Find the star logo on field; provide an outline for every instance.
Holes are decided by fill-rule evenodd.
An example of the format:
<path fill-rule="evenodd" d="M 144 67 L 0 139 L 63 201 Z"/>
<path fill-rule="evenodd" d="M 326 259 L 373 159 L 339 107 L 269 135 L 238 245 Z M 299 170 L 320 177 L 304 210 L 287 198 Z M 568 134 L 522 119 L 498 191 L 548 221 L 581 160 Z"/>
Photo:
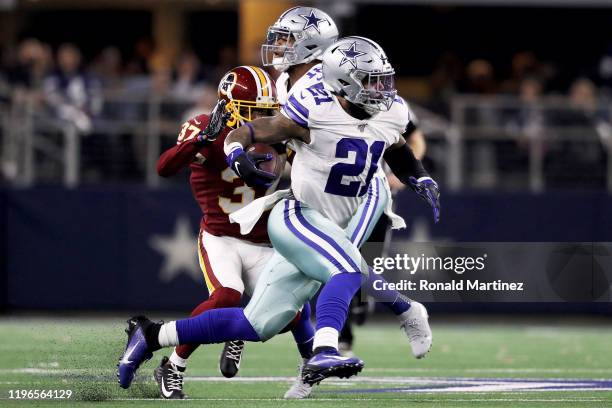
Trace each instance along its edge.
<path fill-rule="evenodd" d="M 197 237 L 193 232 L 189 219 L 183 215 L 178 217 L 175 224 L 174 231 L 171 235 L 155 235 L 150 238 L 149 245 L 163 256 L 164 259 L 159 274 L 159 278 L 162 282 L 166 283 L 173 280 L 183 272 L 199 283 L 201 282 L 201 276 L 197 258 Z"/>
<path fill-rule="evenodd" d="M 311 27 L 315 29 L 320 33 L 319 26 L 319 24 L 323 21 L 327 21 L 326 19 L 317 17 L 314 12 L 315 11 L 311 10 L 310 15 L 305 15 L 300 14 L 300 18 L 301 16 L 306 22 L 303 28 L 303 30 L 305 30 Z"/>
<path fill-rule="evenodd" d="M 366 53 L 356 49 L 356 42 L 354 42 L 346 49 L 339 49 L 339 52 L 342 53 L 343 57 L 341 61 L 339 67 L 348 62 L 350 62 L 354 68 L 357 68 L 357 63 L 356 58 L 363 55 L 366 55 Z"/>

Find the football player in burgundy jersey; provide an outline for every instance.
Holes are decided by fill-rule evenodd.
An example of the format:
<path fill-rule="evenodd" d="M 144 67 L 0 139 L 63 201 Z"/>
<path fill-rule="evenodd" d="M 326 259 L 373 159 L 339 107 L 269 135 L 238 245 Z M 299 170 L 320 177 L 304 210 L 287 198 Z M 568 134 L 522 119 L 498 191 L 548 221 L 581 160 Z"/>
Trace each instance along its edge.
<path fill-rule="evenodd" d="M 264 70 L 253 66 L 241 66 L 228 71 L 220 82 L 218 89 L 219 102 L 210 116 L 202 114 L 182 124 L 176 145 L 162 154 L 157 165 L 158 175 L 169 178 L 187 166 L 191 169 L 190 183 L 193 194 L 203 213 L 198 240 L 198 251 L 199 261 L 209 292 L 209 298 L 194 309 L 190 316 L 198 315 L 207 310 L 238 306 L 243 292 L 252 288 L 259 274 L 273 252 L 267 233 L 267 214 L 261 218 L 248 235 L 241 235 L 239 225 L 230 223 L 228 214 L 241 208 L 255 199 L 274 191 L 278 180 L 268 187 L 249 186 L 228 167 L 223 149 L 226 136 L 232 130 L 258 117 L 277 114 L 278 106 L 275 83 Z M 182 345 L 176 347 L 170 358 L 164 357 L 154 373 L 163 398 L 183 399 L 183 377 L 187 360 L 198 345 Z M 244 344 L 241 340 L 226 343 L 221 356 L 220 367 L 222 374 L 227 377 L 232 377 L 237 373 Z M 311 339 L 314 333 L 309 320 L 310 313 L 308 305 L 295 323 L 293 333 L 301 354 L 311 354 Z M 268 159 L 265 154 L 249 153 L 250 159 L 256 162 Z"/>

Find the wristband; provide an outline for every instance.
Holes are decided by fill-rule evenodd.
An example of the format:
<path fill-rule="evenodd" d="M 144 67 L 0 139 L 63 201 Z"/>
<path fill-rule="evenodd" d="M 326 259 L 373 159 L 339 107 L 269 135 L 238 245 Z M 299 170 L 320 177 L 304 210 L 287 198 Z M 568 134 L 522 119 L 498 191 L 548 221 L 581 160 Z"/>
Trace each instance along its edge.
<path fill-rule="evenodd" d="M 226 161 L 229 167 L 232 167 L 234 162 L 238 156 L 242 154 L 244 152 L 242 146 L 238 143 L 237 142 L 237 146 L 230 151 L 226 158 Z"/>
<path fill-rule="evenodd" d="M 226 156 L 231 156 L 229 155 L 233 152 L 232 151 L 238 148 L 242 149 L 244 148 L 241 143 L 237 142 L 231 142 L 233 143 L 225 144 L 224 145 L 224 152 Z"/>

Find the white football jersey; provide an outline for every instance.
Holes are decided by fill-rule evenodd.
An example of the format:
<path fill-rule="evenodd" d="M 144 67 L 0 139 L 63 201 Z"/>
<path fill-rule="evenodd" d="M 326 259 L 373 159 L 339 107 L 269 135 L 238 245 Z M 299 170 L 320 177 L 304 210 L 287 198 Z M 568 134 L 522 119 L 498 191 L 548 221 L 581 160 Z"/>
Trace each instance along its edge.
<path fill-rule="evenodd" d="M 278 102 L 281 106 L 285 104 L 287 99 L 289 90 L 288 91 L 289 83 L 288 85 L 289 78 L 289 74 L 286 72 L 284 72 L 279 75 L 275 82 L 276 86 L 276 93 Z"/>
<path fill-rule="evenodd" d="M 322 81 L 322 68 L 320 63 L 313 67 L 298 79 L 295 84 L 293 84 L 292 88 L 299 87 L 308 87 Z M 287 72 L 283 72 L 279 76 L 276 81 L 277 95 L 277 99 L 281 107 L 286 104 L 290 90 L 289 89 L 289 75 Z"/>
<path fill-rule="evenodd" d="M 299 125 L 310 130 L 311 143 L 307 144 L 293 139 L 291 147 L 296 153 L 292 163 L 291 186 L 296 199 L 317 210 L 343 228 L 347 225 L 367 191 L 370 181 L 380 166 L 383 153 L 389 146 L 398 142 L 409 121 L 409 111 L 405 101 L 398 97 L 388 112 L 381 112 L 366 120 L 359 120 L 349 115 L 341 106 L 336 96 L 326 89 L 321 79 L 315 81 L 315 74 L 310 79 L 306 73 L 289 91 L 281 113 Z M 316 65 L 309 73 L 315 73 Z"/>
<path fill-rule="evenodd" d="M 292 89 L 296 87 L 310 87 L 322 81 L 322 66 L 320 62 L 311 68 L 311 69 L 301 76 L 291 88 Z M 281 108 L 287 103 L 288 97 L 290 91 L 289 86 L 289 74 L 283 71 L 276 81 L 277 95 L 277 99 Z M 289 140 L 286 144 L 290 149 L 295 151 L 293 140 Z"/>

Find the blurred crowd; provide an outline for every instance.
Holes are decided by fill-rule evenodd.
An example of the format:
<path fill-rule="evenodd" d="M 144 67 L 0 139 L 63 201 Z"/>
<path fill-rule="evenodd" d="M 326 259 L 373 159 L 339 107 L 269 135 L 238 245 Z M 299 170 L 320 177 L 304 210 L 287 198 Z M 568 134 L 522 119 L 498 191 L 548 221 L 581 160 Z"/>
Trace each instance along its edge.
<path fill-rule="evenodd" d="M 445 100 L 456 93 L 483 95 L 497 95 L 518 96 L 522 99 L 531 102 L 544 95 L 567 95 L 580 99 L 576 101 L 579 105 L 587 105 L 595 103 L 599 97 L 609 100 L 612 96 L 612 45 L 610 51 L 599 57 L 596 66 L 586 67 L 577 76 L 568 78 L 563 69 L 554 63 L 541 61 L 533 51 L 522 51 L 514 54 L 504 67 L 494 67 L 493 63 L 486 59 L 476 59 L 465 62 L 452 52 L 446 52 L 442 54 L 433 70 L 430 81 L 433 98 L 437 100 Z"/>
<path fill-rule="evenodd" d="M 37 135 L 61 144 L 61 134 L 68 127 L 75 128 L 82 136 L 81 151 L 82 181 L 122 181 L 127 179 L 142 180 L 144 176 L 147 138 L 151 132 L 149 124 L 154 120 L 162 139 L 162 148 L 174 141 L 178 124 L 195 114 L 210 112 L 216 102 L 216 83 L 225 71 L 238 64 L 236 50 L 230 47 L 222 48 L 217 56 L 218 64 L 206 65 L 191 51 L 182 52 L 170 65 L 157 51 L 150 40 L 142 39 L 135 44 L 131 55 L 126 56 L 116 47 L 108 46 L 87 62 L 80 47 L 70 43 L 61 44 L 55 49 L 35 38 L 28 38 L 20 42 L 16 48 L 7 49 L 1 54 L 0 75 L 0 109 L 10 113 L 14 123 L 24 122 L 15 114 L 25 110 L 18 107 L 30 106 Z M 54 181 L 62 171 L 60 163 L 42 157 L 37 166 L 50 165 L 43 171 L 37 171 Z M 7 130 L 0 127 L 0 139 L 8 140 Z M 157 101 L 159 108 L 153 112 L 150 101 Z"/>
<path fill-rule="evenodd" d="M 119 138 L 108 137 L 113 121 L 141 123 L 152 117 L 147 102 L 156 98 L 161 101 L 159 114 L 161 133 L 174 136 L 177 124 L 194 114 L 210 112 L 216 100 L 216 83 L 225 71 L 238 64 L 236 49 L 228 46 L 221 49 L 214 64 L 206 64 L 192 51 L 184 51 L 171 64 L 161 57 L 150 40 L 143 39 L 135 43 L 132 54 L 125 56 L 117 47 L 107 46 L 87 62 L 76 44 L 64 43 L 55 49 L 34 37 L 21 40 L 17 47 L 3 50 L 0 62 L 0 106 L 9 106 L 27 100 L 36 104 L 36 111 L 59 124 L 68 123 L 84 135 L 96 135 L 96 140 L 83 141 L 83 163 L 107 174 L 115 174 L 122 179 L 125 172 L 142 172 L 141 147 L 142 139 L 127 136 L 129 130 L 118 130 Z M 546 172 L 562 182 L 580 182 L 589 174 L 597 185 L 604 183 L 608 147 L 612 139 L 610 104 L 612 93 L 612 51 L 602 57 L 589 75 L 571 79 L 568 86 L 559 86 L 560 70 L 552 64 L 541 62 L 533 52 L 526 51 L 515 54 L 510 61 L 510 74 L 501 79 L 491 61 L 476 59 L 465 63 L 451 52 L 443 53 L 429 78 L 422 78 L 427 90 L 424 106 L 444 117 L 456 120 L 451 114 L 451 101 L 454 96 L 467 94 L 488 97 L 496 96 L 499 102 L 511 97 L 512 103 L 479 103 L 469 106 L 462 113 L 462 124 L 468 128 L 501 130 L 515 139 L 510 142 L 468 143 L 468 155 L 473 154 L 475 180 L 481 178 L 484 187 L 495 184 L 495 172 L 510 170 L 514 167 L 526 168 L 532 139 L 547 139 L 541 146 L 545 161 Z M 541 104 L 552 96 L 563 98 L 561 103 Z M 131 168 L 123 166 L 109 170 L 116 162 L 137 164 Z M 107 157 L 100 159 L 102 149 Z M 561 134 L 559 140 L 549 143 Z"/>
<path fill-rule="evenodd" d="M 216 65 L 205 64 L 193 51 L 182 52 L 171 65 L 162 59 L 149 39 L 141 39 L 134 45 L 132 55 L 125 57 L 117 47 L 108 46 L 86 64 L 80 49 L 75 44 L 65 43 L 53 50 L 50 45 L 32 37 L 21 41 L 16 47 L 3 50 L 0 61 L 0 94 L 6 99 L 10 90 L 39 92 L 41 97 L 55 107 L 69 105 L 91 115 L 99 114 L 103 108 L 102 93 L 114 95 L 154 95 L 196 102 L 213 87 L 224 72 L 239 63 L 235 48 L 225 46 L 219 53 Z M 484 58 L 465 62 L 452 52 L 443 52 L 429 78 L 423 78 L 427 88 L 425 104 L 435 112 L 449 115 L 449 99 L 458 94 L 466 94 L 488 96 L 514 96 L 527 105 L 532 105 L 547 95 L 567 96 L 573 108 L 596 111 L 603 101 L 606 105 L 612 96 L 612 47 L 610 53 L 601 57 L 598 65 L 586 76 L 580 76 L 560 86 L 560 70 L 554 64 L 541 62 L 533 52 L 527 51 L 516 53 L 509 63 L 511 67 L 509 75 L 501 78 L 492 63 Z M 57 110 L 60 117 L 73 114 L 64 112 L 66 106 Z"/>
<path fill-rule="evenodd" d="M 155 96 L 180 100 L 200 104 L 208 110 L 213 103 L 215 83 L 227 69 L 237 65 L 236 50 L 230 47 L 223 48 L 218 55 L 219 63 L 213 66 L 203 64 L 194 52 L 187 51 L 178 56 L 174 64 L 167 64 L 156 51 L 151 41 L 144 39 L 136 42 L 132 56 L 125 58 L 118 48 L 111 46 L 104 48 L 89 63 L 85 63 L 81 50 L 75 44 L 65 43 L 53 50 L 50 45 L 31 37 L 20 42 L 17 47 L 4 50 L 0 65 L 0 94 L 5 98 L 18 98 L 25 93 L 37 97 L 49 107 L 62 119 L 71 118 L 82 132 L 92 131 L 88 120 L 104 113 L 104 98 L 121 99 Z"/>
<path fill-rule="evenodd" d="M 431 94 L 425 105 L 461 124 L 466 137 L 467 153 L 473 165 L 468 165 L 475 187 L 491 187 L 497 185 L 499 172 L 511 175 L 517 169 L 528 169 L 528 160 L 540 160 L 544 175 L 542 183 L 549 187 L 605 187 L 607 175 L 608 152 L 612 150 L 612 46 L 608 53 L 599 57 L 596 66 L 584 68 L 584 74 L 568 78 L 567 73 L 553 63 L 541 61 L 534 52 L 524 51 L 514 54 L 509 62 L 509 75 L 500 76 L 491 62 L 485 59 L 475 59 L 464 64 L 454 53 L 443 53 L 429 79 Z M 454 109 L 451 102 L 458 95 L 478 96 L 461 105 L 459 109 Z M 517 173 L 516 187 L 524 187 L 525 171 Z M 507 140 L 498 140 L 501 133 Z M 470 136 L 476 136 L 476 140 L 469 141 Z"/>

